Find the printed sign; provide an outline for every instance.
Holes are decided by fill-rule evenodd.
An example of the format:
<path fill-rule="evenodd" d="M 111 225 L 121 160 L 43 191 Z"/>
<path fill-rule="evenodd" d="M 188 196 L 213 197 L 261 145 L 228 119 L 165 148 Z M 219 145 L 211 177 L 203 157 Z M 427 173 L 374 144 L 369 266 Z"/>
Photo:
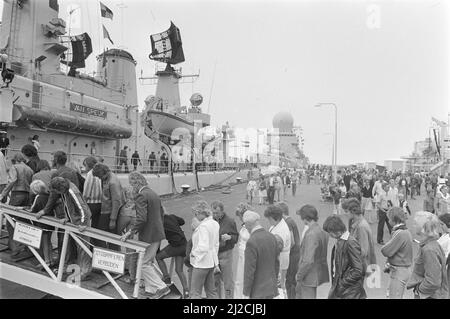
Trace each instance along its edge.
<path fill-rule="evenodd" d="M 70 110 L 76 112 L 87 114 L 93 116 L 100 117 L 106 119 L 107 113 L 106 111 L 98 109 L 93 108 L 79 104 L 70 102 Z"/>
<path fill-rule="evenodd" d="M 92 263 L 92 267 L 98 269 L 119 274 L 124 274 L 125 260 L 125 254 L 120 253 L 113 251 L 94 247 L 93 254 Z"/>
<path fill-rule="evenodd" d="M 13 240 L 17 241 L 26 245 L 31 246 L 37 249 L 41 248 L 40 247 L 43 229 L 27 224 L 17 222 L 14 231 Z"/>

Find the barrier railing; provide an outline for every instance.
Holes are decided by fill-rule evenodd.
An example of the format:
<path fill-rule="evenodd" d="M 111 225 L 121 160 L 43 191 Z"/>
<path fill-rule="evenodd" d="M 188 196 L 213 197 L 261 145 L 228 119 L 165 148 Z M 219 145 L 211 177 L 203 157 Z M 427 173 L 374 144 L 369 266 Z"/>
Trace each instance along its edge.
<path fill-rule="evenodd" d="M 82 171 L 83 169 L 82 164 L 84 159 L 89 156 L 93 156 L 98 158 L 102 158 L 106 162 L 113 172 L 118 173 L 123 173 L 135 170 L 134 166 L 130 158 L 127 158 L 126 164 L 119 164 L 121 160 L 121 156 L 115 156 L 93 155 L 77 153 L 68 153 L 68 166 L 70 162 L 75 163 Z M 195 170 L 198 172 L 231 171 L 242 169 L 247 169 L 266 164 L 250 163 L 242 163 L 226 162 L 210 163 L 204 162 L 195 164 Z M 139 163 L 136 166 L 136 170 L 145 174 L 163 174 L 169 172 L 169 162 L 156 161 L 152 166 L 148 159 L 141 159 Z M 172 165 L 174 173 L 180 172 L 181 173 L 193 172 L 193 164 L 191 163 L 178 162 L 174 161 Z M 39 151 L 39 156 L 43 159 L 51 160 L 52 154 L 56 151 Z M 11 159 L 14 154 L 21 151 L 20 149 L 7 148 L 7 159 Z"/>
<path fill-rule="evenodd" d="M 44 216 L 38 220 L 35 218 L 35 214 L 30 213 L 21 208 L 0 204 L 0 226 L 3 227 L 3 217 L 15 230 L 16 224 L 15 218 L 20 218 L 32 222 L 36 222 L 57 228 L 61 231 L 64 231 L 64 236 L 59 262 L 58 272 L 56 276 L 42 258 L 35 248 L 27 246 L 32 253 L 43 267 L 52 280 L 56 282 L 62 282 L 62 276 L 64 272 L 64 268 L 69 240 L 69 236 L 72 237 L 76 244 L 80 246 L 91 259 L 93 254 L 83 241 L 78 235 L 98 240 L 135 251 L 138 255 L 136 271 L 136 279 L 132 296 L 137 299 L 139 295 L 139 287 L 141 280 L 141 272 L 145 250 L 150 244 L 134 240 L 121 241 L 121 236 L 113 234 L 93 228 L 88 227 L 81 233 L 78 227 L 69 223 L 63 224 L 56 218 Z M 102 272 L 123 299 L 128 299 L 128 297 L 109 272 L 102 270 Z"/>

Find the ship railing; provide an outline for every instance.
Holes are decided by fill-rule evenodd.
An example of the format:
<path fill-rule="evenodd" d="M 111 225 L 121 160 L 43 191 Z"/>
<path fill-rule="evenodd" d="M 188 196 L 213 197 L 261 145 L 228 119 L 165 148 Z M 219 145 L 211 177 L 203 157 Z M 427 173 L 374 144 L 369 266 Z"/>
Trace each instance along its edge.
<path fill-rule="evenodd" d="M 205 172 L 228 171 L 233 171 L 247 169 L 254 167 L 259 167 L 260 163 L 209 162 L 195 163 L 195 171 L 192 162 L 189 163 L 173 161 L 172 166 L 173 173 Z M 127 173 L 135 169 L 130 157 L 128 157 L 125 164 L 120 165 L 122 158 L 118 156 L 92 155 L 79 153 L 68 153 L 68 166 L 79 168 L 82 173 L 84 169 L 83 164 L 84 159 L 89 156 L 94 156 L 100 161 L 105 162 L 112 171 L 116 173 Z M 136 167 L 136 171 L 146 174 L 169 174 L 169 166 L 167 161 L 156 160 L 152 166 L 149 159 L 142 160 L 142 158 Z M 51 165 L 52 156 L 56 151 L 39 151 L 38 153 L 41 159 L 47 159 Z M 7 159 L 11 159 L 15 153 L 21 152 L 20 149 L 7 148 Z"/>
<path fill-rule="evenodd" d="M 53 217 L 44 216 L 37 220 L 34 214 L 27 211 L 20 207 L 15 207 L 4 204 L 0 204 L 0 234 L 4 223 L 3 218 L 15 229 L 16 223 L 25 221 L 30 224 L 36 222 L 54 227 L 60 232 L 64 232 L 64 236 L 59 259 L 59 265 L 57 275 L 52 271 L 35 248 L 30 246 L 28 248 L 43 267 L 50 278 L 54 281 L 59 283 L 63 282 L 63 275 L 70 236 L 77 243 L 91 259 L 93 257 L 93 253 L 87 243 L 92 239 L 94 239 L 132 251 L 130 254 L 134 253 L 138 255 L 136 273 L 136 278 L 132 298 L 138 298 L 139 294 L 139 287 L 141 280 L 141 273 L 145 251 L 150 244 L 134 240 L 129 239 L 125 241 L 121 241 L 121 236 L 110 233 L 90 227 L 81 232 L 78 227 L 70 223 L 63 224 L 57 219 Z M 123 299 L 129 299 L 127 295 L 118 284 L 109 272 L 102 270 L 102 272 Z M 85 240 L 89 237 L 89 241 Z"/>

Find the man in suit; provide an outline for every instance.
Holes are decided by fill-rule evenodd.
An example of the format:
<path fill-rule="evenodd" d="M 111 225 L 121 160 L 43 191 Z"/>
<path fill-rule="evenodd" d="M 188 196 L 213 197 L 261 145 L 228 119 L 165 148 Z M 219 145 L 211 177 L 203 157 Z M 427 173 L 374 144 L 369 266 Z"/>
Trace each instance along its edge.
<path fill-rule="evenodd" d="M 283 213 L 283 217 L 290 231 L 291 235 L 291 244 L 289 258 L 289 264 L 286 275 L 286 280 L 285 285 L 288 299 L 295 299 L 296 295 L 296 284 L 297 286 L 296 277 L 300 256 L 300 235 L 297 224 L 293 218 L 289 214 L 289 207 L 285 202 L 281 202 L 276 205 L 281 209 Z"/>
<path fill-rule="evenodd" d="M 300 257 L 297 275 L 297 280 L 296 299 L 316 299 L 317 293 L 317 287 L 324 283 L 329 282 L 329 275 L 327 261 L 328 234 L 321 229 L 317 222 L 318 220 L 318 213 L 315 207 L 310 205 L 305 205 L 297 211 L 297 213 L 303 222 L 308 228 L 304 235 L 303 239 L 300 245 Z"/>
<path fill-rule="evenodd" d="M 159 299 L 170 293 L 170 288 L 163 282 L 155 265 L 157 251 L 161 244 L 162 240 L 166 239 L 165 235 L 161 210 L 161 202 L 159 197 L 154 191 L 149 188 L 147 181 L 143 175 L 136 171 L 129 173 L 129 184 L 133 189 L 135 195 L 136 220 L 129 231 L 120 238 L 124 241 L 136 233 L 139 234 L 138 240 L 151 244 L 146 249 L 142 264 L 142 275 L 145 285 L 145 291 L 142 296 L 152 299 Z"/>
<path fill-rule="evenodd" d="M 360 246 L 358 242 L 347 230 L 345 225 L 339 216 L 333 215 L 327 218 L 323 225 L 323 229 L 332 237 L 337 240 L 335 245 L 332 250 L 331 259 L 331 273 L 332 283 L 328 298 L 331 299 L 366 299 L 366 294 L 364 287 L 365 270 L 363 264 L 363 259 Z"/>
<path fill-rule="evenodd" d="M 278 267 L 278 260 L 279 250 L 277 241 L 274 235 L 264 229 L 259 222 L 260 217 L 258 213 L 250 211 L 246 211 L 243 216 L 243 220 L 247 229 L 251 234 L 246 246 L 245 253 L 244 279 L 243 296 L 244 299 L 252 298 L 253 299 L 272 299 L 278 295 L 277 283 Z"/>

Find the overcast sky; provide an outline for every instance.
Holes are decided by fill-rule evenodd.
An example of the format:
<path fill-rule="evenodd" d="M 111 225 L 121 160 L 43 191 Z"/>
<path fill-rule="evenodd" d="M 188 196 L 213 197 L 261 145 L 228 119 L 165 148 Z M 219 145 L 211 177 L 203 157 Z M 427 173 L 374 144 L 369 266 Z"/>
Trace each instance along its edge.
<path fill-rule="evenodd" d="M 126 8 L 122 10 L 117 6 L 122 1 L 108 0 L 103 1 L 114 13 L 113 21 L 99 18 L 98 1 L 76 1 L 60 0 L 62 18 L 69 3 L 81 4 L 82 32 L 87 31 L 92 35 L 95 56 L 106 47 L 115 47 L 99 36 L 100 22 L 104 23 L 116 44 L 124 46 L 137 60 L 137 74 L 143 69 L 145 75 L 153 75 L 155 63 L 149 60 L 150 46 L 149 34 L 165 31 L 172 21 L 180 28 L 186 61 L 180 65 L 185 73 L 201 72 L 196 84 L 182 84 L 182 104 L 187 105 L 191 93 L 198 92 L 204 96 L 203 110 L 207 110 L 209 98 L 212 124 L 221 125 L 227 120 L 235 127 L 271 127 L 272 117 L 279 111 L 291 111 L 296 124 L 303 127 L 305 139 L 304 151 L 312 162 L 331 163 L 331 136 L 325 134 L 334 132 L 334 115 L 332 107 L 314 108 L 317 102 L 335 102 L 338 106 L 338 164 L 344 164 L 369 161 L 378 162 L 410 154 L 415 141 L 428 137 L 432 115 L 446 121 L 449 108 L 449 6 L 446 1 L 283 1 L 143 1 L 133 0 L 125 1 Z M 155 92 L 155 86 L 139 86 L 139 103 Z M 215 63 L 214 87 L 210 96 Z M 89 64 L 93 68 L 94 53 Z"/>

